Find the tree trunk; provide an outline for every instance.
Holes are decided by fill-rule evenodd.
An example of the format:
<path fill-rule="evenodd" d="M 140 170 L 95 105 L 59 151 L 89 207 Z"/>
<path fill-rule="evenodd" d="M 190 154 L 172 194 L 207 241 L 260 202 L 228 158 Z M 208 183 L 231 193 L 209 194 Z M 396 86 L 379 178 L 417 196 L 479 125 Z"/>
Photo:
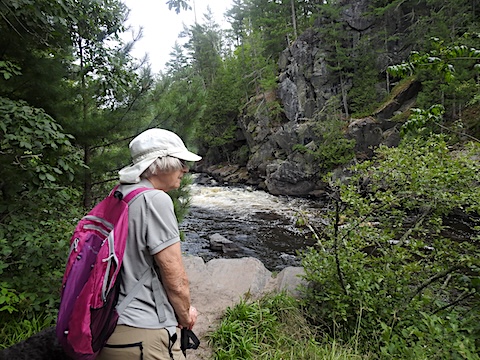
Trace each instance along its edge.
<path fill-rule="evenodd" d="M 90 160 L 90 150 L 87 145 L 83 145 L 84 157 L 84 163 L 87 167 L 84 172 L 83 191 L 83 204 L 86 208 L 90 208 L 92 200 L 91 191 L 91 173 L 88 167 Z M 82 105 L 82 118 L 84 126 L 83 128 L 86 128 L 88 113 L 88 107 L 86 85 L 86 75 L 84 66 L 83 51 L 83 45 L 80 39 L 77 47 L 79 47 L 81 76 L 81 83 Z"/>
<path fill-rule="evenodd" d="M 91 172 L 89 168 L 87 168 L 84 173 L 83 194 L 83 204 L 85 208 L 90 209 L 92 205 L 92 179 Z M 91 149 L 89 149 L 86 145 L 84 148 L 84 162 L 86 166 L 88 166 L 90 162 L 91 154 Z"/>
<path fill-rule="evenodd" d="M 292 20 L 292 24 L 294 32 L 294 40 L 296 40 L 298 36 L 297 35 L 297 27 L 296 18 L 295 5 L 294 1 L 296 0 L 291 0 L 291 8 Z"/>

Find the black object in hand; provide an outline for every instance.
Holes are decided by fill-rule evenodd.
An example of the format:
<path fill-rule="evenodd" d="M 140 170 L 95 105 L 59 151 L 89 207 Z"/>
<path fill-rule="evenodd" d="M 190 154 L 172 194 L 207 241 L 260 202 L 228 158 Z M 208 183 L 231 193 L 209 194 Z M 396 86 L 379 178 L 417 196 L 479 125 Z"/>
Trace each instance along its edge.
<path fill-rule="evenodd" d="M 185 357 L 186 355 L 186 350 L 189 349 L 197 349 L 200 343 L 199 339 L 197 337 L 193 332 L 193 331 L 182 327 L 181 332 L 181 349 Z"/>

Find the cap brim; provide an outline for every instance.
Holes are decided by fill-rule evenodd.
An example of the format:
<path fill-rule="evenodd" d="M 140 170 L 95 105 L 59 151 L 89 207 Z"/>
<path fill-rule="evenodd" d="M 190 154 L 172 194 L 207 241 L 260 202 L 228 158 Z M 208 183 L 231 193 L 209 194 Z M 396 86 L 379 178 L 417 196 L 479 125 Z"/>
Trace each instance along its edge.
<path fill-rule="evenodd" d="M 198 161 L 202 159 L 202 157 L 191 152 L 187 150 L 181 150 L 183 151 L 173 152 L 169 152 L 169 155 L 186 161 Z"/>

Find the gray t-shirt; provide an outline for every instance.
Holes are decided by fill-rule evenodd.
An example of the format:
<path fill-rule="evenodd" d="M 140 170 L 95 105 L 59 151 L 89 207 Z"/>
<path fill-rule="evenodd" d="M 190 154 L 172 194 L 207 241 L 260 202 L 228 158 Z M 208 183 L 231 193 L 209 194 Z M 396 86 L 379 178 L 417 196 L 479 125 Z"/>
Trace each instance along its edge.
<path fill-rule="evenodd" d="M 160 190 L 155 190 L 149 181 L 144 179 L 139 184 L 122 185 L 118 188 L 124 196 L 136 188 L 143 187 L 153 188 L 152 190 L 144 191 L 130 202 L 129 211 L 129 229 L 122 270 L 122 280 L 120 288 L 119 303 L 134 286 L 146 271 L 154 265 L 153 255 L 180 241 L 179 231 L 172 200 L 169 195 Z M 118 323 L 135 327 L 152 329 L 167 328 L 171 334 L 175 332 L 175 328 L 178 323 L 173 309 L 162 286 L 160 290 L 165 300 L 164 307 L 166 321 L 160 322 L 157 314 L 152 287 L 154 272 L 150 271 L 150 275 L 136 296 L 129 304 L 120 316 Z"/>

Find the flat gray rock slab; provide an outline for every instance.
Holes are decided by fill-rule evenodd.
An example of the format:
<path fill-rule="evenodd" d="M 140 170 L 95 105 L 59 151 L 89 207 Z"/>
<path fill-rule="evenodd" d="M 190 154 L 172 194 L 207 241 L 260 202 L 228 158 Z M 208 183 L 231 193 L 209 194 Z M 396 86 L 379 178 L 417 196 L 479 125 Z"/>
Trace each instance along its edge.
<path fill-rule="evenodd" d="M 198 310 L 199 316 L 194 331 L 201 341 L 200 349 L 187 351 L 187 359 L 207 359 L 211 356 L 211 352 L 206 335 L 217 327 L 220 319 L 228 307 L 233 307 L 243 299 L 256 299 L 269 292 L 289 291 L 294 295 L 298 295 L 297 288 L 302 281 L 300 277 L 304 269 L 297 267 L 289 267 L 282 270 L 277 276 L 273 277 L 271 272 L 257 259 L 249 257 L 238 259 L 215 259 L 205 263 L 200 257 L 186 256 L 182 259 L 189 278 L 192 303 Z"/>

